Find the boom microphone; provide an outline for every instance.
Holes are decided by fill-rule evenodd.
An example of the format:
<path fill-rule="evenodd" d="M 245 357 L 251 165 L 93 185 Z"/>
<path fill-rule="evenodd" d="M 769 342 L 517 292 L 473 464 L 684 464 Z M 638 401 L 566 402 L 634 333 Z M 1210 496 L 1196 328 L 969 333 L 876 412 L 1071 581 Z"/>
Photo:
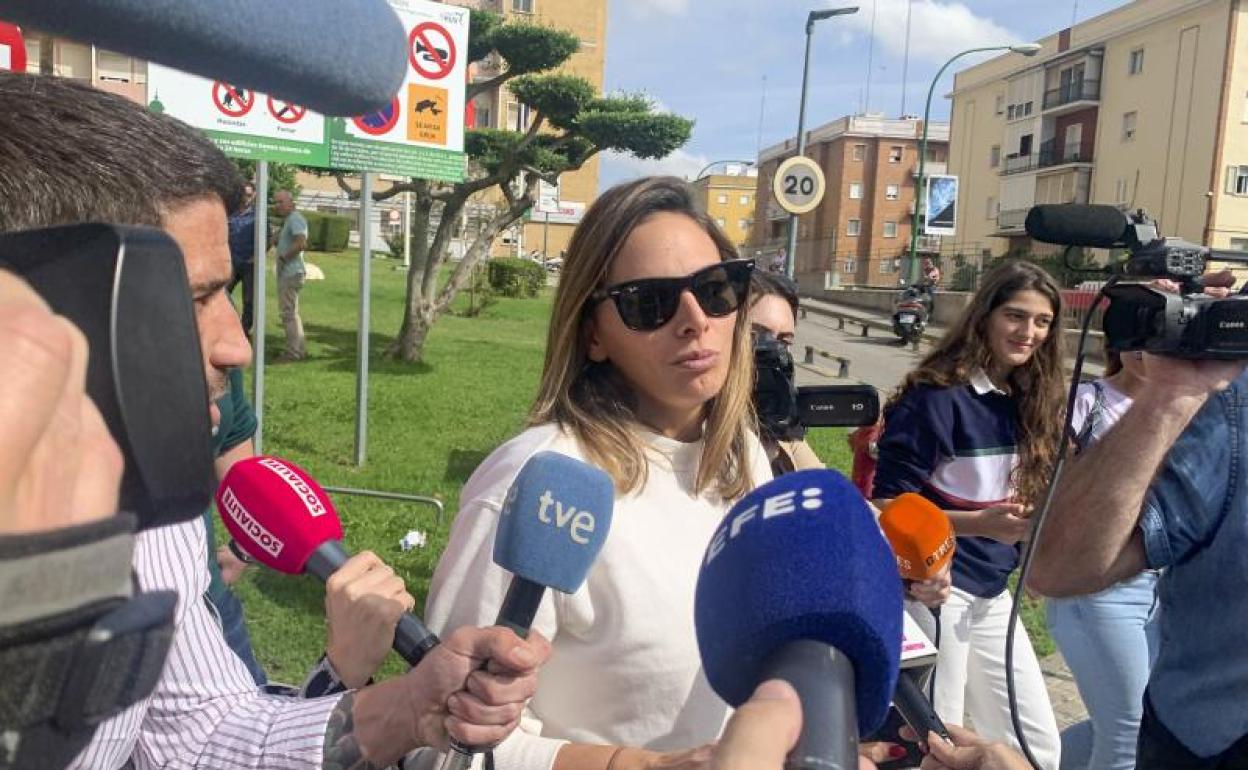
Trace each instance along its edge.
<path fill-rule="evenodd" d="M 343 530 L 338 515 L 324 490 L 305 472 L 293 464 L 275 457 L 257 456 L 239 460 L 227 472 L 216 493 L 217 508 L 231 536 L 253 558 L 280 572 L 295 575 L 307 572 L 325 582 L 350 557 L 341 544 Z M 409 612 L 400 616 L 392 646 L 410 665 L 415 666 L 440 640 Z"/>
<path fill-rule="evenodd" d="M 754 490 L 731 509 L 709 543 L 695 593 L 695 622 L 698 644 L 708 681 L 717 694 L 734 707 L 744 703 L 759 683 L 770 678 L 783 678 L 795 687 L 802 701 L 804 717 L 801 736 L 785 767 L 791 770 L 857 770 L 857 737 L 877 730 L 885 718 L 898 675 L 903 608 L 901 586 L 893 555 L 862 495 L 846 478 L 831 470 L 807 470 L 787 474 Z"/>
<path fill-rule="evenodd" d="M 8 0 L 2 6 L 5 20 L 204 76 L 243 85 L 304 105 L 327 115 L 355 116 L 387 106 L 405 79 L 408 56 L 406 30 L 386 0 L 353 0 L 348 5 L 334 0 L 302 0 L 296 4 L 252 0 Z"/>
<path fill-rule="evenodd" d="M 922 495 L 915 493 L 904 493 L 889 503 L 881 512 L 879 524 L 894 552 L 900 574 L 904 579 L 918 581 L 931 579 L 945 569 L 952 559 L 956 546 L 956 538 L 952 525 L 944 511 Z"/>
<path fill-rule="evenodd" d="M 1096 248 L 1115 248 L 1127 245 L 1125 239 L 1129 224 L 1128 216 L 1117 207 L 1108 205 L 1058 204 L 1045 204 L 1032 207 L 1025 220 L 1025 228 L 1028 235 L 1037 240 L 1051 244 L 1081 246 Z"/>
<path fill-rule="evenodd" d="M 493 550 L 493 562 L 514 575 L 494 624 L 509 628 L 522 638 L 526 638 L 548 587 L 569 595 L 580 588 L 607 538 L 613 514 L 614 488 L 611 478 L 602 470 L 557 452 L 545 451 L 533 455 L 524 465 L 509 489 L 498 523 Z M 441 768 L 468 768 L 474 749 L 452 741 L 450 751 Z"/>

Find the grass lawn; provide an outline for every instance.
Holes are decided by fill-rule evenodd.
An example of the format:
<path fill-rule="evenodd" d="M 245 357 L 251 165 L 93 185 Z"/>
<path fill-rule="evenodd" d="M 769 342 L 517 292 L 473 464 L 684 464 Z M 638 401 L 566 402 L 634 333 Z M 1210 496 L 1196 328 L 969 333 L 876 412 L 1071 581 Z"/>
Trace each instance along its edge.
<path fill-rule="evenodd" d="M 466 292 L 457 299 L 453 313 L 440 319 L 429 337 L 422 365 L 395 364 L 379 356 L 397 332 L 402 316 L 406 273 L 394 270 L 392 260 L 373 261 L 371 360 L 367 462 L 361 469 L 354 466 L 355 369 L 358 314 L 358 256 L 351 252 L 340 254 L 311 253 L 308 260 L 323 269 L 327 280 L 308 282 L 300 297 L 310 360 L 266 368 L 264 452 L 284 456 L 305 468 L 323 484 L 439 496 L 446 504 L 446 520 L 437 525 L 434 508 L 335 495 L 350 551 L 372 549 L 401 573 L 422 608 L 432 570 L 445 544 L 462 484 L 489 452 L 521 429 L 540 375 L 551 296 L 527 300 L 500 299 L 474 318 L 459 314 L 469 306 Z M 324 646 L 323 588 L 313 577 L 295 578 L 252 568 L 238 585 L 257 655 L 274 681 L 300 682 Z M 843 429 L 812 430 L 811 445 L 830 466 L 849 472 L 850 457 Z M 266 345 L 270 359 L 281 350 L 283 342 L 273 283 L 269 281 Z M 399 539 L 414 528 L 428 532 L 426 548 L 402 552 Z M 1039 652 L 1052 644 L 1028 623 Z M 382 676 L 401 670 L 397 656 L 392 656 Z"/>

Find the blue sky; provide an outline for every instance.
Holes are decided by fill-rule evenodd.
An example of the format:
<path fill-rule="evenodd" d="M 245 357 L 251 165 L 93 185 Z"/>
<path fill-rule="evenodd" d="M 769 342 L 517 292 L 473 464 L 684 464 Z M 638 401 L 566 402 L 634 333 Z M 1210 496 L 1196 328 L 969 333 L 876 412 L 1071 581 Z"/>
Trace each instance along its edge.
<path fill-rule="evenodd" d="M 865 100 L 871 110 L 896 117 L 902 109 L 903 58 L 907 4 L 912 2 L 910 57 L 905 90 L 905 111 L 921 115 L 930 80 L 950 55 L 970 47 L 1034 40 L 1068 26 L 1075 15 L 1082 21 L 1124 4 L 1123 0 L 936 0 L 609 0 L 606 64 L 606 91 L 644 91 L 663 109 L 696 119 L 693 135 L 688 145 L 662 161 L 639 161 L 628 157 L 604 156 L 600 178 L 601 188 L 647 173 L 671 173 L 690 177 L 710 160 L 755 158 L 759 143 L 764 147 L 795 135 L 800 92 L 805 18 L 810 9 L 859 5 L 858 13 L 817 22 L 813 39 L 806 124 L 808 128 L 860 110 Z M 948 101 L 940 97 L 952 84 L 952 71 L 979 60 L 968 55 L 948 71 L 937 88 L 932 105 L 932 119 L 948 119 Z M 872 74 L 868 96 L 867 75 L 870 54 Z"/>

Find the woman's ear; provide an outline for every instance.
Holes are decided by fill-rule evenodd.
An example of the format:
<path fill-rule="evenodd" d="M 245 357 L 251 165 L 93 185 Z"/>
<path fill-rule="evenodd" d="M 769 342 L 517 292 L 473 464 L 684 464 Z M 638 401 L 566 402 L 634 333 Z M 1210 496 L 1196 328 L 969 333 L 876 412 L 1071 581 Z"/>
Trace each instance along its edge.
<path fill-rule="evenodd" d="M 597 325 L 592 313 L 584 320 L 583 332 L 587 358 L 594 363 L 601 363 L 608 360 L 608 356 L 598 334 Z"/>

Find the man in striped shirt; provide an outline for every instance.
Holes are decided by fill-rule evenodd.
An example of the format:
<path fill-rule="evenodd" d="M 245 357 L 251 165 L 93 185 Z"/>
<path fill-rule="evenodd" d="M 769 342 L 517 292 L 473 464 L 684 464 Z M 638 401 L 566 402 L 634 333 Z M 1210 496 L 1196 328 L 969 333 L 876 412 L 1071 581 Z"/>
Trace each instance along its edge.
<path fill-rule="evenodd" d="M 207 541 L 202 521 L 197 519 L 140 533 L 132 566 L 141 591 L 172 589 L 179 594 L 176 629 L 164 675 L 150 696 L 100 726 L 93 740 L 71 766 L 79 768 L 209 768 L 213 770 L 384 767 L 418 746 L 444 747 L 450 736 L 470 745 L 491 745 L 510 734 L 536 685 L 536 670 L 549 651 L 543 639 L 523 641 L 504 629 L 458 629 L 406 675 L 339 696 L 302 700 L 260 694 L 240 659 L 230 651 L 203 597 L 209 585 Z M 214 402 L 225 392 L 228 370 L 248 364 L 252 351 L 224 291 L 232 275 L 225 216 L 240 203 L 241 181 L 232 163 L 198 132 L 169 117 L 152 113 L 122 98 L 65 79 L 0 72 L 0 232 L 89 221 L 162 227 L 182 249 L 195 306 L 214 426 L 221 417 Z M 482 659 L 491 660 L 489 671 L 477 671 Z"/>

